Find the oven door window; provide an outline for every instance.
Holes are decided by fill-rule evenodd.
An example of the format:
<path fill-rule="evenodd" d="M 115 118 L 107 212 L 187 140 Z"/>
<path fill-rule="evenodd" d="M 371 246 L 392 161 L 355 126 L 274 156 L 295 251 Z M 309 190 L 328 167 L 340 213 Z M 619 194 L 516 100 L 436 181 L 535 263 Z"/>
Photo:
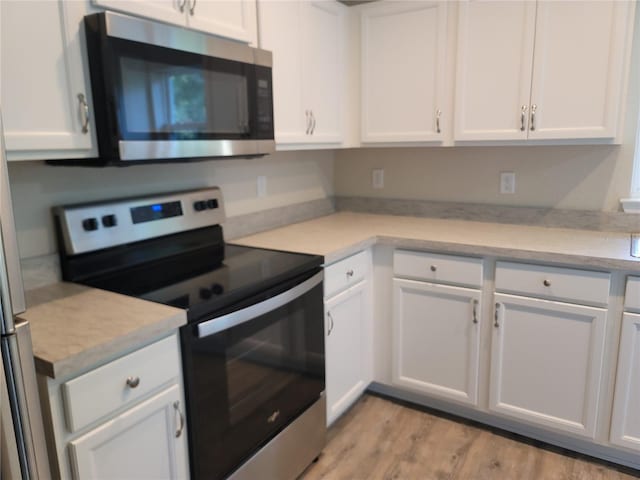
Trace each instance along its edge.
<path fill-rule="evenodd" d="M 317 400 L 324 389 L 324 341 L 322 287 L 319 285 L 286 305 L 235 327 L 203 338 L 197 338 L 191 329 L 183 329 L 183 338 L 191 441 L 192 471 L 194 478 L 223 478 L 250 456 L 302 412 Z"/>
<path fill-rule="evenodd" d="M 141 44 L 120 39 L 109 39 L 113 44 L 111 90 L 117 113 L 120 138 L 124 140 L 160 140 L 179 139 L 188 140 L 243 139 L 252 137 L 251 112 L 256 93 L 251 86 L 255 83 L 255 66 L 244 63 L 202 56 L 160 47 Z"/>

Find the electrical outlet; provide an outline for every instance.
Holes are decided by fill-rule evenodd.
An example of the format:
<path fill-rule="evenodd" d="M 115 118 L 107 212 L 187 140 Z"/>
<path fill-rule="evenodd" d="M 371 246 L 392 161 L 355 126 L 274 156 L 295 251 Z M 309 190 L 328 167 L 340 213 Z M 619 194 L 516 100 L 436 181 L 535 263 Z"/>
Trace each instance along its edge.
<path fill-rule="evenodd" d="M 384 170 L 382 169 L 373 169 L 372 172 L 372 187 L 375 189 L 380 189 L 384 188 Z"/>
<path fill-rule="evenodd" d="M 265 197 L 267 193 L 267 185 L 266 176 L 258 176 L 257 179 L 257 183 L 256 188 L 257 196 L 258 198 Z"/>
<path fill-rule="evenodd" d="M 501 172 L 500 177 L 500 194 L 514 194 L 516 188 L 515 172 Z"/>

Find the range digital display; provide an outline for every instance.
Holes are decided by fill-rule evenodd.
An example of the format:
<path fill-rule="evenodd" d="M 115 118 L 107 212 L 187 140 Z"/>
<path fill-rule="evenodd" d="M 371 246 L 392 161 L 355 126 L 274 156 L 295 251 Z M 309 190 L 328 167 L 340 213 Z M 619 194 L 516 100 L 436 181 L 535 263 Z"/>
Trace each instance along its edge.
<path fill-rule="evenodd" d="M 138 207 L 134 207 L 130 209 L 133 224 L 135 224 L 158 220 L 166 218 L 174 217 L 183 215 L 183 213 L 180 200 L 179 201 L 147 205 Z"/>

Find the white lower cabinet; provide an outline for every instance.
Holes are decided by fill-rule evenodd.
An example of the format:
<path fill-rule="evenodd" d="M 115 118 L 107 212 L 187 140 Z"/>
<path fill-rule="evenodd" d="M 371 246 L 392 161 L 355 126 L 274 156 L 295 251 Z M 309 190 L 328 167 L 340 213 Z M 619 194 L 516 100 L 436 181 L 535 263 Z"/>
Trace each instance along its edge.
<path fill-rule="evenodd" d="M 371 301 L 369 273 L 370 255 L 369 251 L 363 251 L 325 267 L 325 284 L 324 282 L 326 380 L 327 424 L 331 424 L 355 402 L 372 381 L 372 362 Z"/>
<path fill-rule="evenodd" d="M 394 282 L 393 347 L 393 359 L 392 376 L 394 384 L 423 392 L 432 395 L 473 405 L 477 405 L 478 389 L 478 364 L 480 324 L 480 290 L 421 282 L 395 278 Z"/>
<path fill-rule="evenodd" d="M 186 444 L 185 446 L 184 418 L 179 387 L 175 385 L 164 391 L 70 442 L 71 459 L 74 476 L 79 479 L 100 479 L 133 478 L 139 479 L 166 478 L 176 479 L 188 477 Z"/>
<path fill-rule="evenodd" d="M 610 440 L 612 444 L 640 451 L 640 314 L 630 313 L 625 313 L 623 319 L 614 401 Z"/>
<path fill-rule="evenodd" d="M 39 385 L 52 474 L 54 478 L 95 479 L 138 479 L 163 478 L 180 479 L 189 477 L 188 450 L 180 352 L 177 334 L 173 334 L 83 373 L 57 379 L 39 376 Z"/>
<path fill-rule="evenodd" d="M 605 309 L 532 298 L 496 293 L 495 298 L 491 360 L 490 397 L 489 407 L 491 411 L 517 419 L 593 439 L 595 434 L 603 355 L 607 312 Z"/>

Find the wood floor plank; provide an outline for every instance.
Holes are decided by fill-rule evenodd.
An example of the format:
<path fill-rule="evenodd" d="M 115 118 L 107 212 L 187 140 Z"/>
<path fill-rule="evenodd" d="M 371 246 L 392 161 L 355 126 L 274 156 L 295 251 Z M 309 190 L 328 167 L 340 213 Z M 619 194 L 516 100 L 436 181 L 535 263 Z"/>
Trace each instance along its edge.
<path fill-rule="evenodd" d="M 328 443 L 319 459 L 304 472 L 300 480 L 532 480 L 628 480 L 640 478 L 586 458 L 566 455 L 556 451 L 538 447 L 475 425 L 433 414 L 376 396 L 365 395 L 352 408 L 331 427 L 328 434 Z"/>

